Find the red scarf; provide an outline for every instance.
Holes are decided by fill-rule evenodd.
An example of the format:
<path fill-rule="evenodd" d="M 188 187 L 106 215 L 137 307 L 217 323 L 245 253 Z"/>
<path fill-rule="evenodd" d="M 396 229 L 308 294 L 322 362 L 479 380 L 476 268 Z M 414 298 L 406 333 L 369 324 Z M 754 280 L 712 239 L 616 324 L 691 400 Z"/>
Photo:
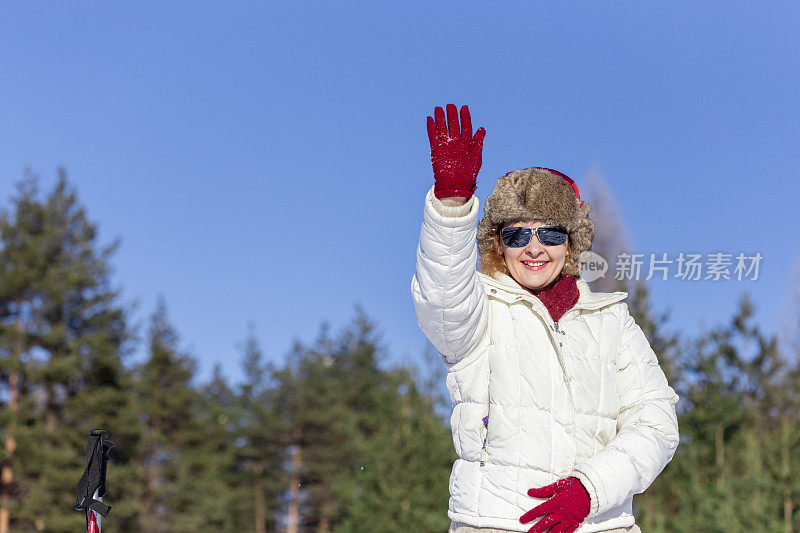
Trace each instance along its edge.
<path fill-rule="evenodd" d="M 546 307 L 552 319 L 555 321 L 559 320 L 563 315 L 577 303 L 579 296 L 579 291 L 576 283 L 578 278 L 574 275 L 569 276 L 560 277 L 548 287 L 539 291 L 534 291 L 524 286 L 520 285 L 531 293 L 538 297 Z"/>

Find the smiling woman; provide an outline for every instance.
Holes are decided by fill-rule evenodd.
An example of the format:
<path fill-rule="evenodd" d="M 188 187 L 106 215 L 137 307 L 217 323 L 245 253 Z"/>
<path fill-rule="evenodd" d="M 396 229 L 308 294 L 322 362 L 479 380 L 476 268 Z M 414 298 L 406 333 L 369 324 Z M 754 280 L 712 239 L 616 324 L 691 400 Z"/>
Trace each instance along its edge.
<path fill-rule="evenodd" d="M 566 260 L 569 255 L 567 240 L 567 230 L 562 226 L 547 225 L 541 221 L 523 221 L 504 227 L 501 232 L 503 242 L 502 251 L 505 262 L 513 278 L 523 286 L 535 292 L 548 287 L 560 276 Z M 557 238 L 563 235 L 563 239 Z"/>
<path fill-rule="evenodd" d="M 556 170 L 534 167 L 510 172 L 498 180 L 476 227 L 480 205 L 473 194 L 482 159 L 483 129 L 472 135 L 471 118 L 465 105 L 459 113 L 452 104 L 427 119 L 435 183 L 426 197 L 415 272 L 411 288 L 419 326 L 439 352 L 447 371 L 446 383 L 453 405 L 451 428 L 458 457 L 451 472 L 449 511 L 452 533 L 486 533 L 510 531 L 545 533 L 637 532 L 632 509 L 633 495 L 644 491 L 672 458 L 679 441 L 675 405 L 678 400 L 645 337 L 628 312 L 625 293 L 593 293 L 580 277 L 579 256 L 590 249 L 595 227 L 588 216 L 591 209 L 572 180 Z"/>

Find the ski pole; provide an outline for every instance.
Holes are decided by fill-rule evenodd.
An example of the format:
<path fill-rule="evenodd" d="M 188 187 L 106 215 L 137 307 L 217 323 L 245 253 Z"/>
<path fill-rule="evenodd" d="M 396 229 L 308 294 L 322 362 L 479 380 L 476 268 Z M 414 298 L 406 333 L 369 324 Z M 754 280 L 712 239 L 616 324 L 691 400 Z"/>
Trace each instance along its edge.
<path fill-rule="evenodd" d="M 111 507 L 101 502 L 106 493 L 106 471 L 109 452 L 114 447 L 114 443 L 108 440 L 106 431 L 100 428 L 91 430 L 87 443 L 86 463 L 87 467 L 76 486 L 77 501 L 75 510 L 84 510 L 86 515 L 86 533 L 101 533 L 101 519 L 109 514 Z"/>

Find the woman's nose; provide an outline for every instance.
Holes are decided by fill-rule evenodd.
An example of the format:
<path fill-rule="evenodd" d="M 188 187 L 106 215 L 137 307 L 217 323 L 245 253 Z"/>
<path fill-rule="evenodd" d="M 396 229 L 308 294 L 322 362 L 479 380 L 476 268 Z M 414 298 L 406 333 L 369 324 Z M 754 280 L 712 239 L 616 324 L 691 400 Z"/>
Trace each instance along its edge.
<path fill-rule="evenodd" d="M 535 232 L 531 237 L 530 241 L 526 247 L 525 252 L 535 257 L 539 255 L 545 250 L 539 241 Z"/>

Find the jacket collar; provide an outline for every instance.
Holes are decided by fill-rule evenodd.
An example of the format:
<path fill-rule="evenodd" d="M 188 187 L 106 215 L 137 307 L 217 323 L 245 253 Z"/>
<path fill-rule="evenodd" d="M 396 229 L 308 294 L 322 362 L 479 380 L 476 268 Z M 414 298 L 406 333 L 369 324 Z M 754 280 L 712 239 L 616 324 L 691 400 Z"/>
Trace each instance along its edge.
<path fill-rule="evenodd" d="M 536 297 L 524 289 L 510 276 L 504 273 L 495 273 L 494 277 L 478 272 L 479 277 L 490 290 L 489 291 L 492 296 L 510 303 L 517 300 L 540 301 Z M 627 292 L 619 291 L 610 293 L 592 292 L 585 280 L 578 278 L 577 285 L 579 292 L 579 299 L 572 309 L 584 309 L 591 310 L 601 308 L 623 300 L 628 296 Z"/>

